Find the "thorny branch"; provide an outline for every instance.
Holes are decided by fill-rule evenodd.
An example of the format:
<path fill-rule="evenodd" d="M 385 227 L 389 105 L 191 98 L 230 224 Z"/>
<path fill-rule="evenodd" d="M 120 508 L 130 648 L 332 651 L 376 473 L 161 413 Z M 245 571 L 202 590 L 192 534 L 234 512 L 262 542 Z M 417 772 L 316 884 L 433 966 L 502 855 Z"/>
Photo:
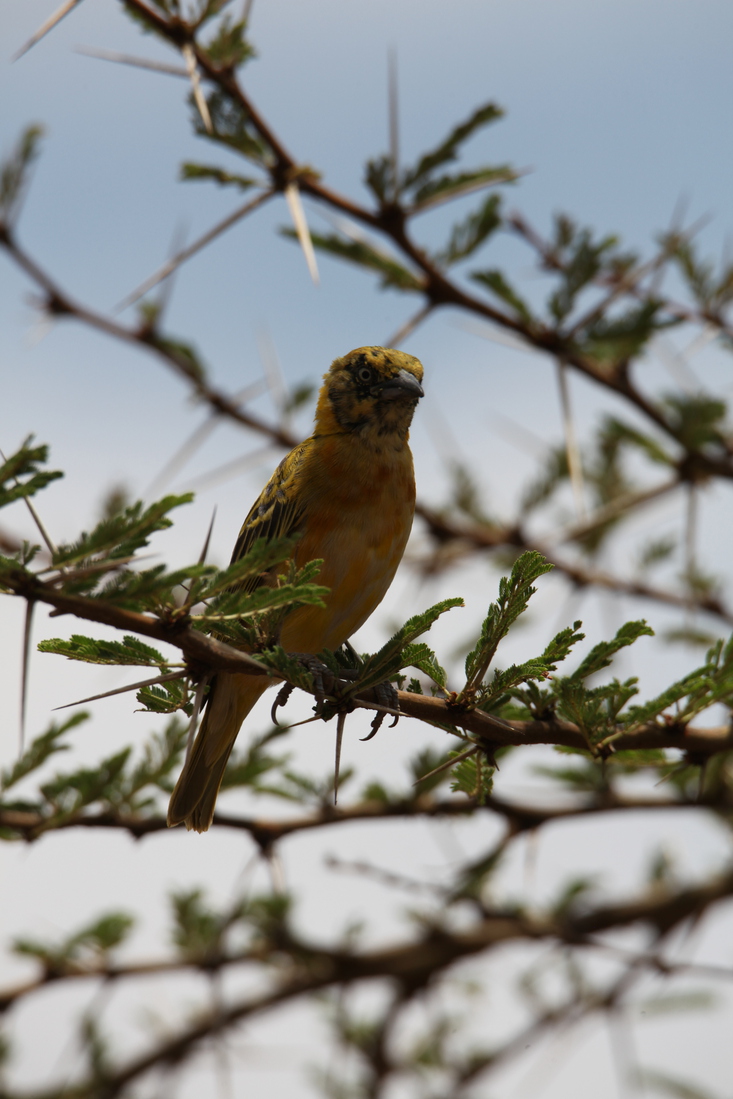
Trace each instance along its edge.
<path fill-rule="evenodd" d="M 9 589 L 26 599 L 53 606 L 59 612 L 133 632 L 173 645 L 182 651 L 198 674 L 202 668 L 252 675 L 274 675 L 270 669 L 246 653 L 190 627 L 185 619 L 169 622 L 107 603 L 102 600 L 59 592 L 50 584 L 37 580 L 29 581 L 26 574 L 20 573 L 16 581 L 11 575 L 4 580 Z M 552 744 L 585 750 L 589 745 L 578 727 L 566 721 L 499 721 L 484 711 L 457 705 L 451 700 L 398 691 L 401 713 L 440 726 L 450 725 L 459 727 L 485 743 L 489 749 L 505 745 Z M 691 753 L 705 756 L 733 749 L 733 730 L 727 726 L 704 729 L 691 727 L 649 725 L 617 736 L 614 740 L 616 750 L 631 748 L 678 748 Z M 373 688 L 355 697 L 359 702 L 380 708 Z"/>
<path fill-rule="evenodd" d="M 610 790 L 568 807 L 545 809 L 490 796 L 481 804 L 469 797 L 438 799 L 426 794 L 409 799 L 357 802 L 345 808 L 327 803 L 318 811 L 288 820 L 246 817 L 218 812 L 214 818 L 214 826 L 248 833 L 263 852 L 268 852 L 278 841 L 301 832 L 355 822 L 407 818 L 461 818 L 488 811 L 507 820 L 512 835 L 537 829 L 548 823 L 575 818 L 622 811 L 635 812 L 707 809 L 725 816 L 733 810 L 733 800 L 727 791 L 712 798 L 658 797 L 626 797 Z M 112 811 L 98 812 L 81 811 L 67 815 L 61 820 L 49 820 L 37 811 L 0 808 L 0 829 L 7 829 L 28 842 L 33 842 L 50 829 L 54 832 L 77 828 L 123 831 L 136 839 L 166 831 L 168 826 L 163 816 L 130 815 Z"/>
<path fill-rule="evenodd" d="M 205 80 L 236 102 L 271 152 L 272 162 L 268 168 L 272 192 L 282 193 L 294 179 L 302 191 L 326 208 L 343 214 L 388 238 L 419 272 L 425 304 L 419 315 L 421 319 L 440 305 L 450 305 L 479 316 L 520 337 L 527 346 L 551 355 L 624 398 L 679 442 L 664 412 L 640 392 L 622 366 L 610 370 L 578 352 L 572 343 L 572 332 L 565 337 L 559 330 L 512 316 L 469 293 L 413 242 L 407 227 L 414 212 L 394 199 L 373 211 L 328 188 L 315 172 L 300 167 L 245 92 L 231 67 L 217 66 L 196 40 L 196 27 L 178 16 L 170 17 L 138 0 L 128 0 L 127 5 L 174 47 L 192 49 L 198 69 Z M 238 402 L 208 383 L 200 370 L 158 333 L 156 321 L 144 320 L 136 327 L 124 326 L 74 301 L 19 245 L 9 226 L 0 225 L 0 244 L 44 293 L 43 307 L 51 316 L 71 316 L 101 332 L 149 351 L 186 381 L 198 399 L 207 403 L 213 411 L 290 449 L 298 440 L 284 425 L 271 424 L 245 410 Z M 696 608 L 730 623 L 733 613 L 716 594 L 694 591 L 682 594 L 620 577 L 553 555 L 536 539 L 530 538 L 519 523 L 505 527 L 465 526 L 438 515 L 427 505 L 418 505 L 418 511 L 438 544 L 448 541 L 481 550 L 509 547 L 540 549 L 577 587 L 596 587 L 642 597 L 685 609 Z M 715 476 L 733 477 L 733 458 L 712 455 L 708 450 L 686 448 L 672 482 L 647 492 L 648 499 L 681 484 Z M 535 249 L 547 270 L 562 268 L 561 258 L 518 213 L 509 218 L 509 226 Z M 619 276 L 609 288 L 606 306 L 619 294 L 637 291 L 642 277 L 655 267 L 653 263 Z M 685 310 L 684 319 L 713 326 L 730 335 L 730 329 L 722 314 Z M 589 530 L 607 520 L 606 508 L 589 520 Z M 441 568 L 439 554 L 425 568 Z M 629 508 L 616 503 L 617 514 L 628 514 Z M 679 317 L 681 307 L 674 305 L 672 312 Z"/>
<path fill-rule="evenodd" d="M 284 426 L 270 423 L 248 412 L 228 396 L 207 383 L 204 377 L 191 368 L 191 364 L 144 322 L 136 328 L 124 326 L 74 301 L 51 278 L 18 244 L 10 230 L 0 225 L 0 244 L 45 293 L 44 307 L 53 316 L 70 316 L 97 330 L 154 354 L 190 384 L 197 398 L 207 403 L 216 415 L 229 419 L 288 449 L 300 440 Z M 595 587 L 645 598 L 685 609 L 695 608 L 733 624 L 733 612 L 718 595 L 692 592 L 683 594 L 621 577 L 562 558 L 541 541 L 528 535 L 520 522 L 504 527 L 456 520 L 419 501 L 415 510 L 439 548 L 447 543 L 476 552 L 508 547 L 539 550 L 574 585 L 581 588 Z M 563 540 L 569 541 L 589 532 L 616 515 L 629 513 L 632 508 L 669 493 L 684 482 L 677 478 L 608 506 L 564 534 Z M 442 568 L 438 553 L 421 564 L 426 573 Z M 3 537 L 8 549 L 18 543 L 14 536 L 6 533 Z"/>
<path fill-rule="evenodd" d="M 662 894 L 657 890 L 621 905 L 600 905 L 581 912 L 546 916 L 482 910 L 469 927 L 459 930 L 435 923 L 417 940 L 371 951 L 329 950 L 301 938 L 285 922 L 271 929 L 274 941 L 236 955 L 210 953 L 197 960 L 118 967 L 107 965 L 97 969 L 54 973 L 0 994 L 0 1009 L 5 1009 L 49 983 L 82 978 L 112 981 L 195 966 L 206 973 L 259 960 L 276 945 L 289 951 L 297 963 L 268 990 L 224 1005 L 183 1027 L 174 1037 L 163 1039 L 150 1050 L 106 1070 L 103 1095 L 111 1098 L 158 1066 L 177 1062 L 209 1038 L 277 1007 L 328 989 L 387 977 L 405 991 L 407 999 L 457 963 L 514 942 L 539 942 L 548 940 L 575 946 L 594 943 L 588 937 L 609 929 L 641 923 L 649 926 L 662 937 L 691 917 L 699 918 L 711 905 L 733 895 L 733 870 L 697 887 Z M 606 1006 L 626 989 L 637 967 L 633 964 L 596 1007 Z M 74 1087 L 74 1097 L 99 1095 L 95 1082 Z M 56 1089 L 24 1093 L 26 1099 L 48 1099 L 59 1094 Z M 499 1061 L 488 1057 L 480 1069 L 488 1069 Z M 538 1019 L 533 1026 L 546 1027 L 550 1019 Z M 655 966 L 656 958 L 651 954 L 648 965 Z"/>
<path fill-rule="evenodd" d="M 620 367 L 610 372 L 588 356 L 582 355 L 568 338 L 558 331 L 535 322 L 529 324 L 498 309 L 469 293 L 448 277 L 410 237 L 407 226 L 412 212 L 393 200 L 374 212 L 329 188 L 311 171 L 304 170 L 287 150 L 239 83 L 231 67 L 220 68 L 213 64 L 205 49 L 196 42 L 194 29 L 179 19 L 167 20 L 140 0 L 126 0 L 127 5 L 146 19 L 162 37 L 178 48 L 188 43 L 193 49 L 202 74 L 237 104 L 272 151 L 274 162 L 269 169 L 273 188 L 281 192 L 296 177 L 301 190 L 326 207 L 340 212 L 388 237 L 422 274 L 421 290 L 428 306 L 450 305 L 486 319 L 522 338 L 529 347 L 558 358 L 603 387 L 614 392 L 634 405 L 659 427 L 676 438 L 663 411 L 642 393 L 628 375 L 628 370 Z M 697 450 L 693 455 L 696 474 L 733 477 L 733 456 L 717 460 Z M 515 215 L 511 224 L 539 249 L 546 264 L 556 267 L 559 261 L 519 216 Z M 711 324 L 731 336 L 733 331 L 720 314 L 701 314 L 687 309 L 685 319 Z"/>

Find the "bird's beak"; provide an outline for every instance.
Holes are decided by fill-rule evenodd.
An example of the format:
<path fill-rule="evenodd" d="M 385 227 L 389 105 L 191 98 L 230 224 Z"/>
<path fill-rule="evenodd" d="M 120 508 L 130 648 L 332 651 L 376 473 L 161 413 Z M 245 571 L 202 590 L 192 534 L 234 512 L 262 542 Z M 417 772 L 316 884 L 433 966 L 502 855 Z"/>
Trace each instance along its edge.
<path fill-rule="evenodd" d="M 414 375 L 402 368 L 397 375 L 379 388 L 377 396 L 383 400 L 411 399 L 416 400 L 424 396 L 424 390 Z"/>

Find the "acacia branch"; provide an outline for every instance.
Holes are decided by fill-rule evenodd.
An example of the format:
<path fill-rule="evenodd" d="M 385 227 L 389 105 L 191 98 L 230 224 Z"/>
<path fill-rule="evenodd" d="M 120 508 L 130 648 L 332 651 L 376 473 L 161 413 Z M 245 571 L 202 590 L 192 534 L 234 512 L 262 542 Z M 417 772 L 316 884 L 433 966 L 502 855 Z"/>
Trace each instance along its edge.
<path fill-rule="evenodd" d="M 727 788 L 723 793 L 694 800 L 684 797 L 624 797 L 611 790 L 574 800 L 573 804 L 554 808 L 542 808 L 490 796 L 480 805 L 475 798 L 467 796 L 440 799 L 427 795 L 383 801 L 369 800 L 342 807 L 327 803 L 315 811 L 293 819 L 261 818 L 216 812 L 213 822 L 215 826 L 248 833 L 266 855 L 277 842 L 302 832 L 361 821 L 397 819 L 448 818 L 470 816 L 476 813 L 489 812 L 505 818 L 515 834 L 540 828 L 545 824 L 573 818 L 623 811 L 667 811 L 673 809 L 704 809 L 725 815 L 733 809 L 733 800 Z M 108 809 L 97 812 L 83 810 L 56 818 L 41 811 L 0 807 L 0 829 L 6 829 L 32 843 L 49 831 L 56 832 L 75 828 L 123 831 L 137 839 L 167 831 L 169 827 L 163 815 L 148 816 Z"/>
<path fill-rule="evenodd" d="M 563 746 L 588 751 L 588 743 L 579 726 L 561 719 L 524 721 L 513 720 L 499 723 L 479 709 L 465 710 L 439 698 L 398 691 L 400 710 L 407 715 L 437 725 L 451 724 L 463 729 L 479 740 L 491 751 L 498 747 L 545 744 Z M 613 743 L 615 750 L 654 749 L 679 749 L 691 755 L 706 758 L 721 751 L 733 750 L 733 728 L 729 726 L 702 728 L 682 726 L 647 724 L 632 731 L 616 734 Z"/>
<path fill-rule="evenodd" d="M 245 411 L 225 393 L 210 385 L 185 356 L 179 353 L 150 327 L 144 324 L 135 328 L 119 324 L 106 316 L 78 303 L 59 286 L 19 245 L 8 227 L 0 223 L 0 247 L 4 247 L 11 258 L 44 293 L 43 308 L 52 317 L 72 317 L 91 328 L 152 354 L 186 381 L 197 398 L 207 403 L 214 412 L 270 438 L 284 447 L 291 448 L 298 441 L 285 429 L 272 425 Z"/>
<path fill-rule="evenodd" d="M 539 552 L 577 587 L 597 587 L 685 609 L 694 608 L 711 614 L 733 626 L 733 610 L 716 595 L 682 594 L 634 580 L 615 576 L 605 571 L 571 562 L 556 554 L 552 548 L 541 541 L 528 537 L 520 526 L 492 526 L 488 524 L 458 522 L 430 506 L 417 502 L 415 512 L 425 523 L 430 534 L 440 546 L 449 542 L 464 543 L 473 550 L 490 550 L 508 547 L 524 550 L 530 549 Z M 428 561 L 422 566 L 429 572 L 434 566 Z"/>
<path fill-rule="evenodd" d="M 45 309 L 53 316 L 70 316 L 96 330 L 152 353 L 188 383 L 198 399 L 206 402 L 215 414 L 227 418 L 268 438 L 279 445 L 291 449 L 300 440 L 284 427 L 269 423 L 244 410 L 236 400 L 208 383 L 186 358 L 148 326 L 127 327 L 77 302 L 59 286 L 43 268 L 19 246 L 8 226 L 0 224 L 0 245 L 45 294 Z M 586 568 L 556 556 L 551 549 L 526 535 L 519 526 L 497 527 L 475 524 L 458 524 L 426 505 L 418 503 L 416 511 L 426 522 L 432 535 L 442 543 L 450 539 L 466 542 L 480 549 L 508 546 L 539 551 L 578 587 L 598 587 L 686 609 L 697 608 L 733 625 L 733 612 L 717 595 L 680 594 L 636 581 L 619 578 L 601 570 Z M 687 469 L 685 477 L 703 469 L 725 477 L 732 475 L 725 462 L 696 454 L 682 462 L 677 477 L 654 488 L 629 497 L 629 506 L 638 506 L 670 491 L 682 483 L 682 465 Z M 616 500 L 579 527 L 566 532 L 564 540 L 571 540 L 591 531 L 598 525 L 628 509 Z M 262 136 L 270 133 L 265 126 Z"/>
<path fill-rule="evenodd" d="M 231 397 L 209 385 L 186 360 L 146 329 L 126 327 L 74 301 L 17 243 L 8 229 L 0 224 L 0 244 L 45 293 L 47 310 L 53 315 L 72 317 L 94 329 L 153 353 L 187 381 L 198 398 L 206 402 L 216 414 L 224 416 L 290 449 L 300 441 L 283 427 L 269 423 L 245 411 Z M 682 595 L 636 581 L 618 578 L 600 570 L 589 569 L 559 558 L 547 547 L 527 537 L 519 527 L 491 527 L 479 524 L 459 524 L 419 501 L 415 511 L 426 523 L 431 534 L 441 543 L 450 539 L 468 543 L 479 549 L 491 549 L 509 545 L 517 548 L 538 550 L 575 584 L 582 587 L 595 586 L 688 609 L 694 606 L 733 624 L 733 612 L 716 595 Z M 679 482 L 666 482 L 661 486 L 636 495 L 633 499 L 636 505 L 669 491 Z M 603 519 L 594 515 L 588 522 L 586 532 Z M 566 537 L 578 537 L 578 531 L 571 530 Z"/>
<path fill-rule="evenodd" d="M 227 1032 L 241 1022 L 266 1013 L 279 1006 L 325 990 L 364 981 L 388 978 L 408 990 L 419 990 L 459 961 L 481 955 L 507 943 L 549 940 L 575 945 L 584 943 L 587 935 L 639 923 L 649 924 L 660 934 L 665 934 L 692 916 L 698 918 L 712 905 L 733 895 L 733 869 L 698 887 L 660 892 L 658 888 L 626 904 L 598 906 L 583 912 L 544 917 L 498 911 L 487 912 L 470 927 L 457 931 L 441 925 L 428 928 L 420 939 L 364 952 L 324 949 L 302 939 L 285 927 L 276 928 L 271 948 L 281 954 L 285 951 L 293 963 L 269 990 L 216 1008 L 142 1055 L 131 1058 L 105 1074 L 104 1091 L 105 1099 L 115 1099 L 127 1086 L 158 1067 L 176 1063 L 189 1056 L 210 1037 Z M 75 1085 L 73 1099 L 90 1099 L 100 1093 L 98 1081 Z M 24 1099 L 58 1099 L 58 1088 L 25 1093 Z M 616 995 L 625 987 L 626 977 L 616 989 Z"/>
<path fill-rule="evenodd" d="M 328 208 L 337 210 L 389 238 L 424 275 L 422 290 L 428 306 L 450 305 L 477 315 L 518 336 L 529 347 L 559 359 L 603 387 L 621 396 L 634 405 L 659 427 L 678 441 L 662 409 L 642 393 L 630 378 L 626 368 L 609 368 L 579 351 L 570 338 L 541 322 L 515 317 L 474 296 L 448 277 L 445 271 L 411 239 L 407 229 L 410 212 L 396 202 L 384 203 L 375 211 L 356 203 L 326 186 L 312 169 L 303 168 L 288 151 L 239 83 L 233 69 L 216 65 L 195 39 L 195 28 L 176 16 L 168 20 L 139 0 L 124 0 L 127 6 L 138 12 L 158 34 L 180 50 L 184 45 L 193 49 L 202 76 L 236 102 L 260 137 L 271 150 L 273 163 L 267 166 L 274 190 L 282 192 L 296 178 L 301 191 Z M 688 454 L 689 474 L 710 475 L 733 478 L 733 456 L 720 458 L 697 450 Z M 516 214 L 509 222 L 531 240 L 538 239 Z M 704 316 L 705 323 L 722 324 L 721 320 Z"/>
<path fill-rule="evenodd" d="M 16 575 L 8 574 L 4 581 L 7 589 L 28 600 L 48 604 L 62 612 L 168 643 L 180 649 L 193 665 L 192 674 L 200 675 L 202 669 L 278 677 L 273 671 L 248 654 L 192 628 L 185 619 L 168 621 L 125 609 L 94 598 L 62 593 L 19 569 Z M 457 726 L 477 737 L 491 750 L 503 745 L 548 744 L 559 745 L 588 750 L 587 740 L 577 725 L 556 719 L 551 721 L 502 721 L 478 709 L 465 709 L 443 699 L 399 691 L 398 696 L 401 713 L 440 726 Z M 733 749 L 733 731 L 727 726 L 704 729 L 669 725 L 665 726 L 650 724 L 630 732 L 618 733 L 613 740 L 616 750 L 639 748 L 680 749 L 695 756 L 706 758 L 719 752 Z M 381 708 L 373 689 L 371 688 L 353 696 L 368 707 Z"/>

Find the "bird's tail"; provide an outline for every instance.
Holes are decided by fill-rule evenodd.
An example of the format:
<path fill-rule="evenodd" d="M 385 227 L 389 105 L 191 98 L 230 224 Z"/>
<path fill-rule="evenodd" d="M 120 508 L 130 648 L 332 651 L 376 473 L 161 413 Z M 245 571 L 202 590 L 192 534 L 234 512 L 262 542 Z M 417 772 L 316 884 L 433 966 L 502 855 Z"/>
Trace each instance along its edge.
<path fill-rule="evenodd" d="M 208 829 L 212 821 L 217 797 L 227 763 L 242 722 L 271 681 L 265 676 L 253 677 L 219 673 L 212 682 L 205 714 L 188 759 L 181 773 L 170 800 L 167 821 L 169 828 L 184 822 L 187 829 L 202 832 Z"/>

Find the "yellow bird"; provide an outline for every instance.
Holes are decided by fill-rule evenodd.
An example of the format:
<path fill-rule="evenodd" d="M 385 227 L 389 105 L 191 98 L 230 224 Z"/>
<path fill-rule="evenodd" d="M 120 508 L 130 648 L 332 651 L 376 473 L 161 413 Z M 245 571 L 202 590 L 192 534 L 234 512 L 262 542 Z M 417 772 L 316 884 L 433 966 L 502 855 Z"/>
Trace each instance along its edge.
<path fill-rule="evenodd" d="M 330 588 L 325 607 L 303 605 L 284 619 L 280 641 L 286 651 L 315 654 L 325 648 L 336 649 L 367 620 L 387 592 L 405 549 L 414 516 L 415 488 L 412 456 L 408 444 L 410 423 L 419 398 L 423 396 L 423 368 L 418 359 L 397 350 L 364 346 L 334 361 L 324 378 L 317 405 L 314 432 L 283 459 L 246 518 L 233 552 L 232 561 L 240 559 L 258 538 L 275 538 L 300 533 L 293 559 L 298 567 L 317 557 L 325 562 L 316 581 Z M 208 830 L 226 765 L 243 720 L 273 679 L 220 672 L 213 679 L 202 724 L 172 795 L 168 815 L 169 827 L 185 822 L 187 829 Z"/>

